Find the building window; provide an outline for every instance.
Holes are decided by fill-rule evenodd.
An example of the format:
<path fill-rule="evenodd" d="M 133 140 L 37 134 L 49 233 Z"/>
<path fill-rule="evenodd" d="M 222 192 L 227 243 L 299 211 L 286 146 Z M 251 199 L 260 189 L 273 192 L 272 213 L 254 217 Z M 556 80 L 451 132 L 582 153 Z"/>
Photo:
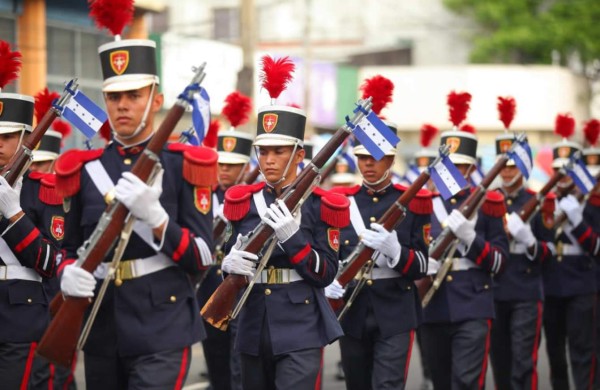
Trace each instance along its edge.
<path fill-rule="evenodd" d="M 1 39 L 9 43 L 13 52 L 16 48 L 16 24 L 14 19 L 8 18 L 0 17 L 0 35 Z M 4 92 L 16 92 L 16 83 L 18 83 L 18 79 L 16 82 L 11 83 L 1 90 Z"/>
<path fill-rule="evenodd" d="M 239 28 L 240 21 L 239 8 L 215 8 L 213 11 L 213 37 L 215 40 L 231 42 L 239 40 L 240 34 Z"/>

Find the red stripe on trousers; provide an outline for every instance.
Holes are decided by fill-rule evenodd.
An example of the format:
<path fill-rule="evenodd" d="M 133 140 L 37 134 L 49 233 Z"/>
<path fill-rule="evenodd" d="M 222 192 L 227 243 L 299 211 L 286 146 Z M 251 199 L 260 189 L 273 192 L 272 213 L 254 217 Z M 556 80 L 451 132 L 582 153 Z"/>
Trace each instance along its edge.
<path fill-rule="evenodd" d="M 532 373 L 531 388 L 533 390 L 538 390 L 538 375 L 537 371 L 538 355 L 538 346 L 540 339 L 542 323 L 542 318 L 543 303 L 540 301 L 538 301 L 537 306 L 536 328 L 535 339 L 532 354 L 533 369 Z"/>
<path fill-rule="evenodd" d="M 34 343 L 31 343 L 26 363 L 25 369 L 20 388 L 20 390 L 27 390 L 32 368 L 34 353 L 37 346 L 37 342 L 32 342 Z"/>
<path fill-rule="evenodd" d="M 410 337 L 407 355 L 407 358 L 404 371 L 404 385 L 406 385 L 411 357 L 412 349 L 414 341 L 415 330 L 413 328 L 410 332 Z"/>
<path fill-rule="evenodd" d="M 321 348 L 321 353 L 320 366 L 319 370 L 315 383 L 314 389 L 317 390 L 321 390 L 321 385 L 323 368 L 323 364 L 324 348 Z"/>
<path fill-rule="evenodd" d="M 77 354 L 76 350 L 73 354 L 73 357 L 70 369 L 70 373 L 63 385 L 63 390 L 68 390 L 70 386 L 74 381 L 74 375 L 76 367 L 77 361 Z"/>
<path fill-rule="evenodd" d="M 181 390 L 183 386 L 186 375 L 188 362 L 188 357 L 190 349 L 190 347 L 186 347 L 183 351 L 181 364 L 180 369 L 174 389 L 177 390 Z"/>
<path fill-rule="evenodd" d="M 53 390 L 53 386 L 55 374 L 55 366 L 53 363 L 49 363 L 49 375 L 48 386 L 48 390 Z"/>
<path fill-rule="evenodd" d="M 489 352 L 490 344 L 490 336 L 491 324 L 491 320 L 487 320 L 488 329 L 486 337 L 485 347 L 485 351 L 482 364 L 482 371 L 481 371 L 478 383 L 479 385 L 479 390 L 484 389 L 485 385 L 485 379 L 487 368 L 487 361 Z"/>
<path fill-rule="evenodd" d="M 594 347 L 594 351 L 592 354 L 592 362 L 591 367 L 589 384 L 588 388 L 591 390 L 594 386 L 595 372 L 595 367 L 597 363 L 595 351 L 597 347 Z M 596 314 L 597 316 L 596 307 L 596 301 L 598 298 L 597 294 L 594 296 L 593 313 L 593 323 L 595 324 L 597 319 Z M 595 346 L 598 341 L 597 339 L 596 341 L 596 332 L 594 332 L 593 341 L 593 345 Z"/>

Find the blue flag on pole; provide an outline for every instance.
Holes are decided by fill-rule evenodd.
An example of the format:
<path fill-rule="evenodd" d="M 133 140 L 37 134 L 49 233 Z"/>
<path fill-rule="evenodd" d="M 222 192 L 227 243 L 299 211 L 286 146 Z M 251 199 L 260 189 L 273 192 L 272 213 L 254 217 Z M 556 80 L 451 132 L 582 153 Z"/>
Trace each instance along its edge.
<path fill-rule="evenodd" d="M 71 97 L 69 101 L 65 106 L 62 112 L 62 116 L 76 127 L 90 140 L 99 130 L 108 118 L 106 113 L 97 105 L 80 91 L 78 90 Z"/>
<path fill-rule="evenodd" d="M 201 88 L 199 92 L 193 94 L 192 109 L 192 122 L 195 132 L 195 138 L 190 136 L 189 141 L 191 145 L 201 145 L 203 140 L 205 137 L 209 127 L 211 118 L 210 117 L 210 98 L 205 88 Z"/>
<path fill-rule="evenodd" d="M 420 173 L 416 165 L 412 164 L 411 164 L 404 176 L 404 178 L 403 178 L 407 183 L 412 184 L 417 178 L 420 174 Z"/>
<path fill-rule="evenodd" d="M 452 162 L 448 156 L 444 156 L 439 162 L 430 169 L 431 178 L 435 184 L 442 197 L 446 200 L 450 198 L 456 194 L 468 184 L 465 179 Z"/>
<path fill-rule="evenodd" d="M 586 167 L 583 163 L 581 159 L 574 162 L 572 169 L 567 169 L 568 175 L 572 178 L 574 182 L 584 195 L 585 194 L 589 193 L 594 187 L 596 183 L 595 179 L 589 172 Z"/>
<path fill-rule="evenodd" d="M 393 132 L 372 110 L 369 114 L 362 118 L 358 124 L 354 127 L 353 132 L 356 137 L 376 160 L 381 160 L 385 155 L 385 153 L 396 146 L 400 140 Z"/>
<path fill-rule="evenodd" d="M 515 142 L 516 144 L 512 152 L 509 152 L 508 155 L 515 163 L 525 178 L 528 179 L 532 170 L 533 166 L 533 161 L 531 149 L 526 141 L 520 141 L 516 140 Z"/>

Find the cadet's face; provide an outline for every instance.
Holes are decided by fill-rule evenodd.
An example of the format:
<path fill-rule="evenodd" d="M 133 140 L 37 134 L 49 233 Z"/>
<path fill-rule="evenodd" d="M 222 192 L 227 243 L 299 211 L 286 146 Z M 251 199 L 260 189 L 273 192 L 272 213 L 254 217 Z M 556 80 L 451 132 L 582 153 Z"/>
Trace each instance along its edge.
<path fill-rule="evenodd" d="M 117 135 L 125 137 L 129 136 L 134 133 L 141 122 L 149 99 L 152 99 L 151 105 L 148 116 L 146 120 L 146 129 L 142 132 L 140 139 L 144 139 L 153 131 L 153 120 L 155 113 L 159 111 L 163 101 L 163 95 L 159 93 L 155 93 L 151 98 L 151 86 L 140 88 L 141 89 L 119 92 L 109 92 L 105 93 L 105 101 L 107 108 L 108 115 Z"/>
<path fill-rule="evenodd" d="M 572 182 L 572 180 L 570 176 L 566 175 L 559 180 L 558 185 L 560 187 L 568 187 Z M 556 173 L 558 170 L 558 168 L 553 168 L 553 172 Z"/>
<path fill-rule="evenodd" d="M 305 152 L 302 148 L 296 151 L 295 156 L 292 156 L 293 146 L 260 146 L 258 150 L 258 158 L 261 169 L 262 172 L 268 182 L 274 183 L 280 180 L 291 157 L 294 158 L 286 175 L 288 178 L 295 177 L 295 173 L 297 169 L 297 165 L 303 160 Z"/>
<path fill-rule="evenodd" d="M 30 170 L 32 171 L 44 173 L 48 173 L 52 172 L 52 166 L 54 161 L 52 160 L 47 161 L 32 162 L 30 166 Z"/>
<path fill-rule="evenodd" d="M 227 188 L 235 184 L 236 179 L 240 176 L 241 172 L 244 167 L 244 164 L 224 164 L 218 163 L 218 177 L 219 183 L 222 187 Z"/>
<path fill-rule="evenodd" d="M 16 152 L 19 142 L 21 136 L 21 132 L 16 132 L 8 133 L 4 134 L 0 134 L 0 166 L 5 166 Z"/>
<path fill-rule="evenodd" d="M 501 170 L 500 174 L 503 182 L 507 183 L 512 181 L 519 173 L 518 167 L 514 166 L 506 166 Z"/>
<path fill-rule="evenodd" d="M 460 173 L 466 178 L 470 173 L 473 166 L 472 164 L 456 164 L 456 166 Z"/>
<path fill-rule="evenodd" d="M 381 179 L 386 172 L 390 169 L 392 165 L 394 160 L 394 156 L 385 156 L 380 161 L 375 160 L 372 156 L 366 155 L 358 155 L 357 158 L 358 163 L 358 167 L 362 175 L 365 180 L 372 183 L 377 181 Z"/>

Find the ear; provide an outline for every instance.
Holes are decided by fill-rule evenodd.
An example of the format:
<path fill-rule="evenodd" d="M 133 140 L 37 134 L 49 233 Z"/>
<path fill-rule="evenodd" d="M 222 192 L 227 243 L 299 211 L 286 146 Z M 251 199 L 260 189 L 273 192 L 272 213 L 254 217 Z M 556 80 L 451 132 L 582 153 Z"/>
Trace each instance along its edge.
<path fill-rule="evenodd" d="M 295 160 L 296 164 L 298 164 L 304 160 L 305 154 L 305 150 L 303 149 L 298 149 L 296 152 Z"/>
<path fill-rule="evenodd" d="M 161 92 L 156 92 L 153 97 L 151 111 L 155 113 L 159 111 L 162 107 L 164 102 L 164 96 Z"/>
<path fill-rule="evenodd" d="M 391 169 L 394 163 L 395 156 L 384 156 L 384 160 L 386 164 L 386 168 L 387 170 Z"/>

